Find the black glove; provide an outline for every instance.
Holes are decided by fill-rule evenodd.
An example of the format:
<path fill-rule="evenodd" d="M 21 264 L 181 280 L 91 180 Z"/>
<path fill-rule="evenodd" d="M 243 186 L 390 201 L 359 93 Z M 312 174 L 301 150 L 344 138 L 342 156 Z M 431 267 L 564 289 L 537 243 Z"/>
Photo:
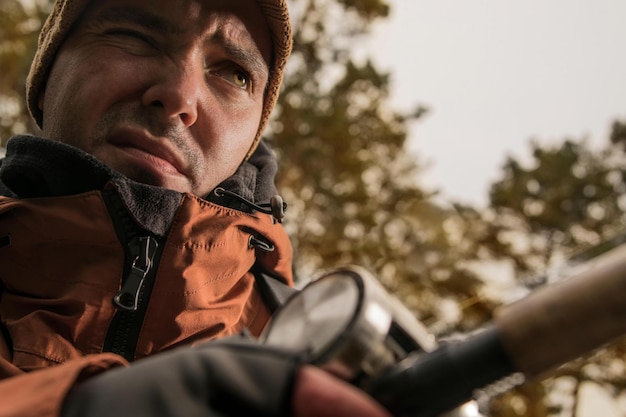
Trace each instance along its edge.
<path fill-rule="evenodd" d="M 207 343 L 193 348 L 185 347 L 137 361 L 129 367 L 113 369 L 80 384 L 68 395 L 62 411 L 62 417 L 180 417 L 283 416 L 290 415 L 291 388 L 299 360 L 296 354 L 258 344 L 249 338 L 237 337 Z"/>

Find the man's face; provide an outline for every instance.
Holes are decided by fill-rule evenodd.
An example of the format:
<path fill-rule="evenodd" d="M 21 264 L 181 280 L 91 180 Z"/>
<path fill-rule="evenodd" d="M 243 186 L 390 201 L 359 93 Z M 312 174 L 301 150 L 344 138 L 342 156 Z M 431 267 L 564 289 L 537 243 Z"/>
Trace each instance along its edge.
<path fill-rule="evenodd" d="M 43 112 L 43 133 L 45 137 L 77 146 L 136 181 L 204 196 L 237 169 L 254 140 L 260 121 L 272 47 L 270 34 L 256 0 L 95 0 L 60 49 L 40 101 Z"/>

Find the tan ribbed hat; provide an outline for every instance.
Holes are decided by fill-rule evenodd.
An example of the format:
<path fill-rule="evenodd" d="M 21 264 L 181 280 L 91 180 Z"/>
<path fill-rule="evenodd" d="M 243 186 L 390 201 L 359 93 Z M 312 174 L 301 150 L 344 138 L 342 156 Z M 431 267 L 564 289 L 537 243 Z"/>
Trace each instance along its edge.
<path fill-rule="evenodd" d="M 44 24 L 39 38 L 38 47 L 29 72 L 26 85 L 27 103 L 30 113 L 41 128 L 43 115 L 38 106 L 38 101 L 40 93 L 44 87 L 57 52 L 72 26 L 92 0 L 57 0 L 51 13 Z M 274 54 L 268 87 L 265 98 L 262 116 L 256 138 L 246 158 L 247 159 L 256 147 L 266 126 L 272 111 L 276 103 L 286 63 L 291 51 L 292 43 L 292 36 L 288 10 L 286 0 L 258 0 L 259 6 L 264 14 L 273 38 Z"/>

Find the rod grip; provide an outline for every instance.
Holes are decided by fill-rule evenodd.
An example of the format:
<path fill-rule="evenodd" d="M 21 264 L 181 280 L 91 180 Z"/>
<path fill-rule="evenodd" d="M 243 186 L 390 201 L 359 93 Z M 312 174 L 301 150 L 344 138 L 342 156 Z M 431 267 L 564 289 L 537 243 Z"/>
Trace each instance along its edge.
<path fill-rule="evenodd" d="M 494 321 L 500 333 L 503 345 L 515 368 L 529 377 L 536 377 L 558 366 L 594 350 L 626 333 L 626 244 L 596 258 L 581 272 L 565 281 L 542 288 L 534 292 L 528 297 L 503 307 L 496 311 Z"/>

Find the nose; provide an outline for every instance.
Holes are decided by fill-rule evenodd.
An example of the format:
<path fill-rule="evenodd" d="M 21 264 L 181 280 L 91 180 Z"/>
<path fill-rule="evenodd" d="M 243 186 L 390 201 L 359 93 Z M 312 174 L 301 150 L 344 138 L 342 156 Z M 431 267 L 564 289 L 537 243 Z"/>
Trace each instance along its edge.
<path fill-rule="evenodd" d="M 167 65 L 157 69 L 153 81 L 143 94 L 142 99 L 142 104 L 147 107 L 155 108 L 164 112 L 164 116 L 170 119 L 179 119 L 187 127 L 194 125 L 198 117 L 198 108 L 200 100 L 200 95 L 205 85 L 203 71 L 198 66 L 188 62 L 179 62 L 178 65 Z"/>

